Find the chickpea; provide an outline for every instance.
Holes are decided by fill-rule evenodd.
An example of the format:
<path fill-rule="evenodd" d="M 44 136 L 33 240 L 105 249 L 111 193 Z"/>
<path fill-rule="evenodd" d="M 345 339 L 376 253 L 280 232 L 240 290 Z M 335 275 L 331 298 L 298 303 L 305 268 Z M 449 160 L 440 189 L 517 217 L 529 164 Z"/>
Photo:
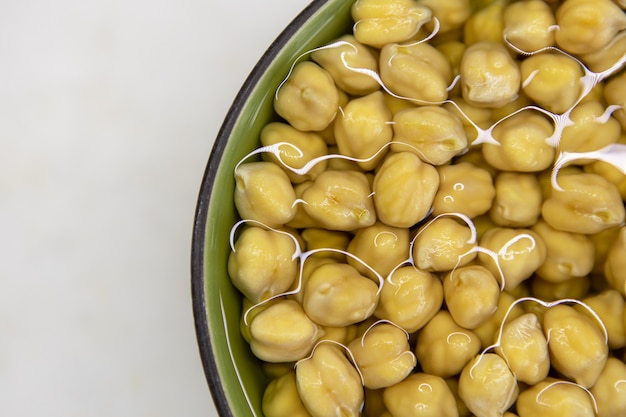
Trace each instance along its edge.
<path fill-rule="evenodd" d="M 375 312 L 376 316 L 382 319 L 388 320 L 402 327 L 410 333 L 417 331 L 432 319 L 439 310 L 443 301 L 443 288 L 440 280 L 434 275 L 428 272 L 420 270 L 412 266 L 405 266 L 394 271 L 383 285 L 380 295 L 379 303 Z"/>
<path fill-rule="evenodd" d="M 288 176 L 279 166 L 271 162 L 253 162 L 240 165 L 235 172 L 235 190 L 234 199 L 237 210 L 241 217 L 245 219 L 258 221 L 269 227 L 278 227 L 287 223 L 295 216 L 296 210 L 295 204 L 296 196 Z"/>
<path fill-rule="evenodd" d="M 626 200 L 626 174 L 625 174 L 611 163 L 600 160 L 584 165 L 584 171 L 590 173 L 600 175 L 608 181 L 616 186 L 623 200 Z"/>
<path fill-rule="evenodd" d="M 228 273 L 234 286 L 248 299 L 255 303 L 260 302 L 287 291 L 294 281 L 298 273 L 298 263 L 294 256 L 296 249 L 294 239 L 287 234 L 252 226 L 244 228 L 237 240 L 229 256 L 228 263 Z"/>
<path fill-rule="evenodd" d="M 549 225 L 558 230 L 584 234 L 593 234 L 622 223 L 625 215 L 623 202 L 616 186 L 599 175 L 587 173 L 558 176 L 558 183 L 560 189 L 553 189 L 550 198 L 546 199 L 542 206 L 542 216 Z"/>
<path fill-rule="evenodd" d="M 606 260 L 609 251 L 613 243 L 619 234 L 621 228 L 619 225 L 594 234 L 588 235 L 589 239 L 593 242 L 595 251 L 594 260 L 595 260 L 592 275 L 597 276 L 604 275 Z"/>
<path fill-rule="evenodd" d="M 443 378 L 425 373 L 417 373 L 411 375 L 401 382 L 384 390 L 383 396 L 386 407 L 393 417 L 416 417 L 420 416 L 427 417 L 458 417 L 458 413 L 454 396 Z"/>
<path fill-rule="evenodd" d="M 412 0 L 357 0 L 352 7 L 351 11 L 354 22 L 353 32 L 356 39 L 364 44 L 376 47 L 381 47 L 386 44 L 405 41 L 411 39 L 425 23 L 432 19 L 432 10 Z"/>
<path fill-rule="evenodd" d="M 600 293 L 581 299 L 588 307 L 595 311 L 603 323 L 608 335 L 608 344 L 610 349 L 619 349 L 626 346 L 626 325 L 624 315 L 625 303 L 623 297 L 617 290 L 611 289 L 607 289 Z M 579 305 L 573 307 L 585 314 L 588 312 Z"/>
<path fill-rule="evenodd" d="M 567 305 L 559 304 L 547 310 L 544 315 L 543 322 L 543 327 L 548 343 L 552 367 L 568 378 L 570 378 L 580 385 L 587 388 L 594 385 L 606 363 L 608 355 L 608 347 L 605 341 L 605 336 L 594 322 L 586 315 Z"/>
<path fill-rule="evenodd" d="M 469 103 L 479 107 L 499 107 L 514 100 L 519 93 L 521 77 L 519 68 L 506 49 L 501 43 L 482 41 L 468 46 L 464 54 L 460 65 L 461 85 L 463 99 Z"/>
<path fill-rule="evenodd" d="M 491 176 L 486 170 L 465 162 L 452 165 L 446 165 L 438 167 L 440 182 L 440 186 L 435 196 L 433 203 L 433 214 L 438 215 L 446 213 L 458 213 L 473 218 L 485 213 L 490 209 L 495 194 L 495 190 Z"/>
<path fill-rule="evenodd" d="M 611 245 L 607 254 L 605 266 L 605 275 L 608 282 L 611 286 L 622 294 L 622 296 L 626 296 L 626 227 L 621 227 L 617 236 Z"/>
<path fill-rule="evenodd" d="M 392 324 L 382 323 L 371 327 L 362 338 L 353 340 L 348 346 L 363 377 L 365 387 L 369 389 L 385 388 L 397 384 L 406 378 L 413 370 L 417 362 L 415 357 L 410 348 L 406 332 Z"/>
<path fill-rule="evenodd" d="M 589 69 L 597 73 L 600 73 L 608 70 L 615 66 L 623 57 L 626 52 L 626 33 L 622 31 L 615 36 L 611 42 L 604 47 L 596 51 L 581 55 L 580 58 Z"/>
<path fill-rule="evenodd" d="M 443 107 L 431 106 L 423 106 L 399 111 L 393 118 L 393 125 L 394 135 L 391 149 L 398 152 L 403 151 L 413 152 L 420 157 L 423 161 L 433 165 L 441 165 L 449 162 L 455 156 L 466 150 L 468 145 L 467 138 L 461 119 L 452 112 Z"/>
<path fill-rule="evenodd" d="M 305 181 L 313 179 L 327 167 L 327 162 L 322 160 L 313 166 L 308 172 L 303 173 L 299 173 L 292 171 L 302 169 L 305 165 L 315 159 L 328 154 L 328 148 L 324 140 L 317 134 L 313 132 L 302 132 L 294 128 L 287 124 L 279 122 L 273 122 L 265 126 L 262 130 L 260 136 L 260 141 L 263 146 L 268 146 L 281 144 L 277 150 L 278 155 L 271 153 L 269 159 L 283 168 L 292 183 L 301 183 Z"/>
<path fill-rule="evenodd" d="M 441 310 L 418 332 L 415 352 L 418 360 L 424 372 L 446 378 L 459 374 L 464 367 L 480 350 L 480 340 L 473 332 L 458 325 L 453 319 L 449 312 Z"/>
<path fill-rule="evenodd" d="M 614 117 L 603 118 L 605 110 L 603 105 L 597 101 L 589 101 L 591 102 L 582 103 L 575 107 L 570 115 L 570 119 L 573 124 L 565 128 L 562 134 L 559 144 L 559 150 L 562 152 L 590 152 L 598 150 L 615 143 L 619 140 L 621 132 L 621 127 L 618 121 Z"/>
<path fill-rule="evenodd" d="M 620 123 L 622 129 L 626 130 L 626 72 L 622 71 L 617 75 L 607 81 L 604 91 L 604 97 L 609 105 L 617 105 L 621 107 L 612 114 Z"/>
<path fill-rule="evenodd" d="M 365 403 L 364 408 L 362 414 L 363 417 L 391 417 L 386 409 L 383 398 L 384 389 L 371 390 L 366 388 L 365 391 Z"/>
<path fill-rule="evenodd" d="M 555 283 L 564 282 L 569 280 L 573 277 L 583 277 L 589 274 L 593 268 L 595 251 L 593 243 L 586 235 L 556 230 L 543 221 L 538 221 L 531 229 L 541 237 L 546 246 L 546 260 L 536 271 L 537 275 L 547 281 Z"/>
<path fill-rule="evenodd" d="M 463 30 L 465 43 L 469 45 L 479 42 L 485 41 L 494 42 L 501 42 L 504 25 L 503 16 L 504 7 L 507 2 L 503 0 L 496 0 L 494 1 L 486 1 L 482 3 L 487 5 L 479 9 L 475 6 L 476 11 L 471 15 L 465 23 Z"/>
<path fill-rule="evenodd" d="M 500 416 L 513 405 L 517 398 L 519 390 L 516 379 L 503 359 L 495 353 L 487 353 L 483 355 L 477 355 L 464 367 L 459 379 L 459 394 L 470 411 L 477 417 L 493 417 Z"/>
<path fill-rule="evenodd" d="M 550 361 L 548 347 L 548 343 L 543 333 L 540 322 L 535 314 L 531 313 L 526 313 L 519 317 L 505 323 L 496 352 L 505 359 L 509 367 L 518 380 L 530 385 L 534 385 L 544 380 L 547 376 L 550 369 Z"/>
<path fill-rule="evenodd" d="M 520 67 L 524 93 L 542 107 L 554 113 L 561 114 L 573 107 L 581 95 L 582 89 L 582 80 L 583 72 L 580 64 L 569 57 L 561 54 L 548 52 L 531 56 L 523 60 Z"/>
<path fill-rule="evenodd" d="M 563 381 L 551 379 L 547 379 L 521 392 L 517 402 L 517 410 L 520 417 L 534 417 L 538 416 L 547 417 L 577 416 L 578 417 L 595 417 L 593 400 L 588 393 L 580 387 Z"/>
<path fill-rule="evenodd" d="M 371 193 L 368 179 L 362 172 L 354 171 L 335 171 L 327 170 L 320 174 L 315 180 L 312 185 L 305 190 L 302 195 L 305 212 L 321 226 L 331 230 L 351 231 L 359 228 L 373 225 L 376 221 L 376 216 L 373 199 L 369 197 Z"/>
<path fill-rule="evenodd" d="M 310 255 L 313 256 L 331 258 L 341 262 L 346 260 L 346 256 L 342 253 L 337 251 L 346 251 L 350 241 L 351 235 L 345 232 L 329 230 L 320 228 L 305 228 L 300 234 L 306 244 L 306 250 L 309 251 L 321 250 L 321 252 Z M 334 249 L 335 251 L 327 251 L 323 249 Z"/>
<path fill-rule="evenodd" d="M 264 392 L 262 400 L 262 406 L 264 417 L 310 417 L 300 398 L 297 390 L 295 372 L 292 371 L 270 381 Z"/>
<path fill-rule="evenodd" d="M 426 43 L 417 43 L 410 45 L 387 44 L 381 50 L 379 62 L 380 77 L 387 88 L 395 94 L 422 104 L 435 104 L 440 103 L 448 98 L 448 87 L 452 80 L 450 64 L 446 57 L 434 47 Z"/>
<path fill-rule="evenodd" d="M 315 349 L 310 358 L 298 362 L 296 366 L 296 384 L 302 402 L 312 417 L 322 417 L 335 416 L 358 417 L 364 401 L 364 393 L 360 375 L 337 345 L 329 343 L 321 343 Z"/>
<path fill-rule="evenodd" d="M 378 72 L 378 63 L 377 58 L 373 52 L 366 46 L 356 40 L 353 35 L 345 35 L 338 38 L 335 42 L 336 46 L 318 49 L 311 53 L 311 59 L 327 71 L 332 77 L 337 87 L 349 94 L 353 95 L 362 96 L 375 92 L 380 87 L 376 79 L 365 73 L 353 70 L 353 69 L 366 70 L 373 72 Z"/>
<path fill-rule="evenodd" d="M 381 223 L 377 223 L 372 226 L 365 228 L 359 229 L 347 247 L 347 251 L 357 257 L 384 278 L 396 267 L 408 259 L 409 255 L 409 234 L 408 229 L 391 227 Z M 361 274 L 369 277 L 375 280 L 376 277 L 369 268 L 366 268 L 362 263 L 355 260 L 352 257 L 348 257 L 348 263 L 357 269 Z"/>
<path fill-rule="evenodd" d="M 531 291 L 533 296 L 545 301 L 551 302 L 563 299 L 580 299 L 588 295 L 591 285 L 589 277 L 585 276 L 577 277 L 573 277 L 566 281 L 556 282 L 551 282 L 541 278 L 539 276 L 535 276 L 531 282 Z"/>
<path fill-rule="evenodd" d="M 277 91 L 274 102 L 274 108 L 276 112 L 295 128 L 302 131 L 320 131 L 324 129 L 333 121 L 339 107 L 339 94 L 332 78 L 328 72 L 313 62 L 304 61 L 297 64 L 290 75 Z"/>
<path fill-rule="evenodd" d="M 410 227 L 422 220 L 430 211 L 440 182 L 437 170 L 432 166 L 421 161 L 418 156 L 410 152 L 391 153 L 387 156 L 374 176 L 373 187 L 374 194 L 373 198 L 377 214 L 381 222 L 393 227 Z"/>
<path fill-rule="evenodd" d="M 378 301 L 378 287 L 372 280 L 359 274 L 355 268 L 347 264 L 329 263 L 320 266 L 312 272 L 305 285 L 304 289 L 302 305 L 306 313 L 312 320 L 321 325 L 334 327 L 347 326 L 364 320 L 372 314 Z"/>
<path fill-rule="evenodd" d="M 455 322 L 465 329 L 473 329 L 480 326 L 494 314 L 497 308 L 500 292 L 500 288 L 496 279 L 490 271 L 481 265 L 471 265 L 457 268 L 448 273 L 443 281 L 444 297 L 449 311 Z"/>
<path fill-rule="evenodd" d="M 536 176 L 528 173 L 505 172 L 501 172 L 496 175 L 494 182 L 495 190 L 495 196 L 492 207 L 489 212 L 490 217 L 497 225 L 507 227 L 529 227 L 536 223 L 541 213 L 542 196 L 540 186 Z"/>
<path fill-rule="evenodd" d="M 322 333 L 321 328 L 309 319 L 298 302 L 285 299 L 274 303 L 253 317 L 250 323 L 250 347 L 252 351 L 259 359 L 269 362 L 286 362 L 299 360 L 307 356 L 311 351 L 315 343 Z"/>
<path fill-rule="evenodd" d="M 561 4 L 556 13 L 556 19 L 559 29 L 555 34 L 557 45 L 565 51 L 575 54 L 589 53 L 600 49 L 609 43 L 617 33 L 626 27 L 626 17 L 621 9 L 610 0 L 566 0 Z"/>
<path fill-rule="evenodd" d="M 487 230 L 479 242 L 480 246 L 497 255 L 495 259 L 483 252 L 479 253 L 478 257 L 482 264 L 491 271 L 494 276 L 499 277 L 504 274 L 504 288 L 508 291 L 514 290 L 521 283 L 532 276 L 535 271 L 546 261 L 546 247 L 541 237 L 536 233 L 528 229 L 498 228 Z"/>
<path fill-rule="evenodd" d="M 598 409 L 597 417 L 618 417 L 626 415 L 626 380 L 626 364 L 616 358 L 609 358 L 596 383 L 590 390 L 595 399 Z"/>
<path fill-rule="evenodd" d="M 393 130 L 390 124 L 392 118 L 392 114 L 385 104 L 382 92 L 377 91 L 365 96 L 352 99 L 339 114 L 334 124 L 334 133 L 339 151 L 342 155 L 358 158 L 357 164 L 365 171 L 373 169 L 385 154 L 380 152 L 391 140 L 393 136 Z"/>
<path fill-rule="evenodd" d="M 477 242 L 472 236 L 472 231 L 468 225 L 464 225 L 451 217 L 438 217 L 421 227 L 414 241 L 412 254 L 415 263 L 418 268 L 425 271 L 440 272 L 450 271 L 456 267 L 465 265 L 475 259 Z"/>
<path fill-rule="evenodd" d="M 553 124 L 545 117 L 532 111 L 523 111 L 501 121 L 493 130 L 493 138 L 499 143 L 484 143 L 482 149 L 485 160 L 496 169 L 507 171 L 528 172 L 537 172 L 545 170 L 552 166 L 555 156 L 555 149 L 546 141 L 553 134 Z"/>
<path fill-rule="evenodd" d="M 556 24 L 556 19 L 549 5 L 541 0 L 529 0 L 529 1 L 510 3 L 505 7 L 503 16 L 504 24 L 503 34 L 506 40 L 522 51 L 533 52 L 554 45 L 555 39 L 553 27 L 554 28 Z"/>

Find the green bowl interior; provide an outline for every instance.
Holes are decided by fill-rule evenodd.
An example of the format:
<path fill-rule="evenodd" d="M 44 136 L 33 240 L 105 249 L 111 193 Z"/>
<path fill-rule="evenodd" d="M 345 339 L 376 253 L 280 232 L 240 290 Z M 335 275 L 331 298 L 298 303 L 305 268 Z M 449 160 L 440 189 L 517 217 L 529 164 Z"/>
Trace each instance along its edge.
<path fill-rule="evenodd" d="M 263 126 L 276 118 L 273 108 L 273 94 L 297 58 L 307 51 L 330 41 L 348 31 L 351 25 L 350 9 L 353 2 L 344 0 L 313 1 L 293 22 L 292 22 L 270 47 L 252 71 L 235 100 L 218 135 L 206 169 L 198 200 L 192 252 L 192 288 L 196 326 L 200 351 L 213 398 L 221 416 L 261 416 L 262 393 L 267 382 L 259 364 L 240 334 L 241 295 L 232 285 L 227 274 L 227 261 L 229 254 L 229 236 L 232 226 L 238 219 L 233 201 L 234 185 L 234 167 L 242 158 L 259 145 L 259 134 Z"/>

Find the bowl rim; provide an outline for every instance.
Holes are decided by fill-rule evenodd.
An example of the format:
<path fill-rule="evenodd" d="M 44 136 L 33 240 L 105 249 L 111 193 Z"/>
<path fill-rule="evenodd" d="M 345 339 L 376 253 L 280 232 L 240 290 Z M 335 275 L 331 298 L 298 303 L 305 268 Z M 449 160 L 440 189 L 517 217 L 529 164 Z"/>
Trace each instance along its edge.
<path fill-rule="evenodd" d="M 211 347 L 211 340 L 207 315 L 205 291 L 205 249 L 207 217 L 217 172 L 229 138 L 245 104 L 262 76 L 268 64 L 272 62 L 292 37 L 308 19 L 320 9 L 329 0 L 312 0 L 287 26 L 273 41 L 252 69 L 236 95 L 228 111 L 215 139 L 201 182 L 197 200 L 194 218 L 191 247 L 191 287 L 192 305 L 196 336 L 200 357 L 213 401 L 220 416 L 233 417 L 219 373 L 215 357 Z"/>

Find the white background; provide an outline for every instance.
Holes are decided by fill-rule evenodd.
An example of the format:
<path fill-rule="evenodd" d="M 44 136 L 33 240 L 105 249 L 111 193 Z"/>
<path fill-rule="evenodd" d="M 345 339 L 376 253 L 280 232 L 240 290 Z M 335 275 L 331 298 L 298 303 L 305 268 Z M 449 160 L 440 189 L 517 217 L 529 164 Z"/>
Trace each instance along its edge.
<path fill-rule="evenodd" d="M 239 87 L 265 49 L 309 0 L 168 0 L 5 0 L 0 3 L 0 416 L 94 417 L 214 416 L 215 412 L 197 351 L 191 307 L 189 265 L 193 214 L 201 178 L 216 133 Z"/>

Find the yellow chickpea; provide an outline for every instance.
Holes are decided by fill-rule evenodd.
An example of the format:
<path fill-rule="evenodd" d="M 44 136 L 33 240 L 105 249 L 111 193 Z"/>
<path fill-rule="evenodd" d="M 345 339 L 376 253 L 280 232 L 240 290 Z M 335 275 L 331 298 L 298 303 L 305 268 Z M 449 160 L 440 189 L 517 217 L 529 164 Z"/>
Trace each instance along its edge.
<path fill-rule="evenodd" d="M 298 263 L 294 256 L 296 252 L 296 246 L 293 238 L 289 235 L 253 226 L 245 228 L 237 239 L 228 260 L 228 272 L 232 283 L 245 297 L 255 303 L 266 300 L 273 296 L 287 291 L 297 277 Z"/>
<path fill-rule="evenodd" d="M 328 72 L 313 62 L 303 61 L 295 66 L 289 77 L 276 93 L 274 104 L 275 111 L 295 128 L 302 131 L 320 131 L 324 129 L 333 121 L 339 107 L 339 94 L 332 78 Z"/>
<path fill-rule="evenodd" d="M 431 9 L 434 17 L 438 19 L 440 26 L 439 33 L 446 33 L 461 28 L 465 22 L 471 15 L 471 0 L 419 0 L 419 3 Z"/>
<path fill-rule="evenodd" d="M 320 174 L 315 180 L 312 185 L 305 190 L 302 195 L 305 212 L 320 225 L 331 230 L 353 231 L 359 228 L 373 225 L 376 221 L 376 216 L 373 199 L 370 197 L 371 191 L 368 179 L 361 171 L 335 171 L 327 170 Z"/>
<path fill-rule="evenodd" d="M 491 208 L 489 214 L 492 220 L 499 226 L 512 227 L 529 227 L 536 223 L 541 213 L 542 196 L 540 186 L 536 176 L 528 173 L 505 172 L 501 172 L 496 175 L 494 182 L 495 190 L 495 197 Z"/>
<path fill-rule="evenodd" d="M 624 318 L 625 303 L 623 297 L 617 290 L 611 289 L 607 289 L 600 293 L 583 298 L 582 301 L 598 315 L 602 322 L 608 334 L 608 344 L 610 349 L 619 349 L 626 346 L 626 324 Z M 586 310 L 580 305 L 573 306 L 581 312 L 586 313 Z"/>
<path fill-rule="evenodd" d="M 299 360 L 307 356 L 311 351 L 315 343 L 322 335 L 321 328 L 306 315 L 299 303 L 293 300 L 284 299 L 272 304 L 253 317 L 250 323 L 250 347 L 255 356 L 264 361 L 271 362 L 287 362 Z"/>
<path fill-rule="evenodd" d="M 589 317 L 570 306 L 559 304 L 547 310 L 544 315 L 543 322 L 543 327 L 548 343 L 552 367 L 581 386 L 588 388 L 593 386 L 597 380 L 605 365 L 608 357 L 608 347 L 605 340 L 605 335 Z"/>
<path fill-rule="evenodd" d="M 459 394 L 470 411 L 478 417 L 496 417 L 500 416 L 513 405 L 517 398 L 519 390 L 517 380 L 504 360 L 495 353 L 488 353 L 483 355 L 478 355 L 464 367 L 459 379 Z"/>
<path fill-rule="evenodd" d="M 595 251 L 593 243 L 586 235 L 556 230 L 543 221 L 539 221 L 531 229 L 541 237 L 546 246 L 546 260 L 536 271 L 537 275 L 547 281 L 555 283 L 567 281 L 574 277 L 583 277 L 589 274 L 593 268 Z"/>
<path fill-rule="evenodd" d="M 487 230 L 478 244 L 495 255 L 495 259 L 483 252 L 479 253 L 478 257 L 482 264 L 489 269 L 499 280 L 502 273 L 504 276 L 504 286 L 507 291 L 513 290 L 532 275 L 546 260 L 546 247 L 541 237 L 530 229 L 498 228 Z"/>
<path fill-rule="evenodd" d="M 310 358 L 296 363 L 296 382 L 298 391 L 303 404 L 312 417 L 322 417 L 335 416 L 358 417 L 364 401 L 364 392 L 360 375 L 338 345 L 323 343 L 317 346 Z"/>
<path fill-rule="evenodd" d="M 419 157 L 411 152 L 400 152 L 398 153 L 390 153 L 385 159 L 375 174 L 372 188 L 374 193 L 373 199 L 378 217 L 381 222 L 393 227 L 411 227 L 427 216 L 431 208 L 440 183 L 438 172 L 434 167 L 421 161 Z"/>
<path fill-rule="evenodd" d="M 356 39 L 365 44 L 378 47 L 395 42 L 402 42 L 408 40 L 418 33 L 421 27 L 432 19 L 432 10 L 412 0 L 357 0 L 352 7 L 351 11 L 354 22 L 353 32 Z"/>
<path fill-rule="evenodd" d="M 456 267 L 465 265 L 473 260 L 477 254 L 474 250 L 478 244 L 472 237 L 472 231 L 468 225 L 461 223 L 453 218 L 445 216 L 436 218 L 430 222 L 421 227 L 414 241 L 412 254 L 414 262 L 418 268 L 426 271 L 439 272 L 449 271 Z"/>
<path fill-rule="evenodd" d="M 297 390 L 295 372 L 292 371 L 270 381 L 263 394 L 262 405 L 263 413 L 265 417 L 310 417 L 310 415 L 302 403 Z"/>
<path fill-rule="evenodd" d="M 493 130 L 493 138 L 499 143 L 484 143 L 482 149 L 485 160 L 495 168 L 506 171 L 529 172 L 537 172 L 542 171 L 552 166 L 555 155 L 555 149 L 546 141 L 553 133 L 553 124 L 545 117 L 532 111 L 523 111 L 508 118 L 499 123 Z"/>
<path fill-rule="evenodd" d="M 477 167 L 467 162 L 462 162 L 457 164 L 440 166 L 438 169 L 440 180 L 440 185 L 433 202 L 433 214 L 436 215 L 447 213 L 459 213 L 467 216 L 473 218 L 485 213 L 490 209 L 493 200 L 495 196 L 495 190 L 492 178 L 487 170 Z"/>
<path fill-rule="evenodd" d="M 547 379 L 521 392 L 517 402 L 517 410 L 520 417 L 534 417 L 538 416 L 547 417 L 577 416 L 578 417 L 595 417 L 593 400 L 587 392 L 578 386 L 552 379 Z"/>
<path fill-rule="evenodd" d="M 557 179 L 560 189 L 553 189 L 549 198 L 545 200 L 542 206 L 542 217 L 549 225 L 558 230 L 584 234 L 593 234 L 622 223 L 625 215 L 624 205 L 617 187 L 599 175 L 587 173 L 580 174 L 560 175 Z"/>
<path fill-rule="evenodd" d="M 497 280 L 489 270 L 479 265 L 471 265 L 457 268 L 448 273 L 443 281 L 444 297 L 448 310 L 457 324 L 466 329 L 473 329 L 480 326 L 494 314 L 497 308 L 500 292 L 500 288 Z"/>
<path fill-rule="evenodd" d="M 621 9 L 610 0 L 566 0 L 561 4 L 556 13 L 556 19 L 559 29 L 555 34 L 557 45 L 566 51 L 575 54 L 582 54 L 592 52 L 602 48 L 612 40 L 618 32 L 626 27 L 626 16 Z"/>
<path fill-rule="evenodd" d="M 454 157 L 467 149 L 468 141 L 461 119 L 455 114 L 444 107 L 430 106 L 423 106 L 401 110 L 393 116 L 393 125 L 394 135 L 391 149 L 398 152 L 405 151 L 413 152 L 420 157 L 423 161 L 433 165 L 441 165 L 449 162 Z"/>
<path fill-rule="evenodd" d="M 481 107 L 499 107 L 514 100 L 519 93 L 521 80 L 520 69 L 507 50 L 501 43 L 483 41 L 467 46 L 460 65 L 461 85 L 463 98 L 469 103 Z"/>
<path fill-rule="evenodd" d="M 339 152 L 343 155 L 358 158 L 357 164 L 365 171 L 373 169 L 385 154 L 379 152 L 390 142 L 393 136 L 393 130 L 391 126 L 392 114 L 385 104 L 382 91 L 376 91 L 365 96 L 352 99 L 340 112 L 334 124 L 334 134 Z"/>
<path fill-rule="evenodd" d="M 427 43 L 418 43 L 410 45 L 387 44 L 381 50 L 379 62 L 380 77 L 387 88 L 395 94 L 417 102 L 421 104 L 440 103 L 448 98 L 448 87 L 451 83 L 452 79 L 450 64 L 446 57 L 434 47 Z"/>
<path fill-rule="evenodd" d="M 347 247 L 347 251 L 357 257 L 361 261 L 367 264 L 369 268 L 365 267 L 362 263 L 348 256 L 348 263 L 357 269 L 360 273 L 373 279 L 376 278 L 371 269 L 377 272 L 380 276 L 385 277 L 396 267 L 409 258 L 409 233 L 408 229 L 388 226 L 379 222 L 372 226 L 360 229 L 356 233 L 350 242 Z"/>
<path fill-rule="evenodd" d="M 277 165 L 271 162 L 253 162 L 240 165 L 235 172 L 235 188 L 234 201 L 239 214 L 243 219 L 259 221 L 269 227 L 279 227 L 289 222 L 296 215 L 295 192 L 287 174 Z"/>
<path fill-rule="evenodd" d="M 415 352 L 418 360 L 425 372 L 445 378 L 459 374 L 464 367 L 480 350 L 480 340 L 473 332 L 458 325 L 447 311 L 441 310 L 418 332 Z"/>
<path fill-rule="evenodd" d="M 376 79 L 365 73 L 353 70 L 354 69 L 365 70 L 373 72 L 377 72 L 378 68 L 378 62 L 374 53 L 366 46 L 356 40 L 353 35 L 345 35 L 338 38 L 335 42 L 336 46 L 318 49 L 311 53 L 311 59 L 317 63 L 331 75 L 337 87 L 349 94 L 360 96 L 369 94 L 379 89 L 379 85 Z"/>
<path fill-rule="evenodd" d="M 502 42 L 502 34 L 504 26 L 503 13 L 507 1 L 503 0 L 496 0 L 492 1 L 482 1 L 483 8 L 480 4 L 474 9 L 476 10 L 468 19 L 465 23 L 463 30 L 464 34 L 465 43 L 469 45 L 483 41 L 498 42 Z"/>
<path fill-rule="evenodd" d="M 458 413 L 454 396 L 443 378 L 425 373 L 417 373 L 411 375 L 403 381 L 395 385 L 385 389 L 383 396 L 386 407 L 389 411 L 391 416 L 396 417 L 410 417 L 425 416 L 432 417 L 436 416 L 441 417 L 458 417 Z"/>
<path fill-rule="evenodd" d="M 617 105 L 621 107 L 613 113 L 613 115 L 620 123 L 622 129 L 626 130 L 626 72 L 621 72 L 607 81 L 604 91 L 604 97 L 609 105 Z"/>
<path fill-rule="evenodd" d="M 554 45 L 555 39 L 553 27 L 556 25 L 556 19 L 549 5 L 541 0 L 530 0 L 528 1 L 511 3 L 506 6 L 503 14 L 504 24 L 503 34 L 507 40 L 517 48 L 523 51 L 532 52 Z"/>
<path fill-rule="evenodd" d="M 580 104 L 570 113 L 570 119 L 574 125 L 567 126 L 564 130 L 559 143 L 559 150 L 562 152 L 590 152 L 601 149 L 618 141 L 621 133 L 621 127 L 618 121 L 614 117 L 602 118 L 605 111 L 604 105 L 597 101 L 592 101 Z"/>
<path fill-rule="evenodd" d="M 394 271 L 384 284 L 381 291 L 378 305 L 375 311 L 377 317 L 388 320 L 400 326 L 411 333 L 420 329 L 434 317 L 441 307 L 443 300 L 443 288 L 440 279 L 429 272 L 423 271 L 411 266 L 405 266 Z"/>
<path fill-rule="evenodd" d="M 616 358 L 609 358 L 596 383 L 590 390 L 595 399 L 598 409 L 597 417 L 618 417 L 626 415 L 626 364 Z"/>
<path fill-rule="evenodd" d="M 539 321 L 536 315 L 531 313 L 526 313 L 519 317 L 509 321 L 504 325 L 499 345 L 496 349 L 496 352 L 505 359 L 509 367 L 518 380 L 530 385 L 534 385 L 544 380 L 547 376 L 550 369 L 550 361 L 548 347 L 548 343 L 545 337 Z"/>
<path fill-rule="evenodd" d="M 373 313 L 378 301 L 378 285 L 370 279 L 359 274 L 355 268 L 347 264 L 329 263 L 320 266 L 312 272 L 304 287 L 302 305 L 307 315 L 318 324 L 325 326 L 338 327 L 351 325 L 365 320 Z"/>
<path fill-rule="evenodd" d="M 402 381 L 412 372 L 417 363 L 415 355 L 411 352 L 407 335 L 405 331 L 391 324 L 381 323 L 373 326 L 360 338 L 353 340 L 348 346 L 363 377 L 365 387 L 369 389 L 377 389 L 389 387 Z"/>

